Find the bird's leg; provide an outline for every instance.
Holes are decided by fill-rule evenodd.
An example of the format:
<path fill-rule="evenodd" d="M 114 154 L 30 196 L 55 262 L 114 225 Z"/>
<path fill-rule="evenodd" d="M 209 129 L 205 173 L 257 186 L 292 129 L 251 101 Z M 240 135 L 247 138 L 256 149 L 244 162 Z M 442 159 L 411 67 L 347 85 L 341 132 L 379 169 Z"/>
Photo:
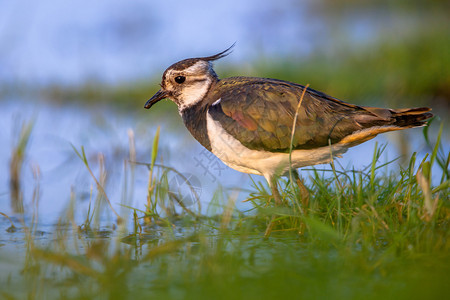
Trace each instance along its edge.
<path fill-rule="evenodd" d="M 275 176 L 266 177 L 266 178 L 271 188 L 273 198 L 274 198 L 276 206 L 280 206 L 282 203 L 282 199 L 278 190 L 277 183 L 277 177 Z M 276 216 L 277 215 L 273 214 L 269 223 L 266 229 L 264 236 L 267 237 L 269 236 L 272 230 Z"/>
<path fill-rule="evenodd" d="M 271 187 L 272 195 L 275 201 L 275 203 L 277 206 L 282 204 L 282 199 L 278 190 L 277 183 L 277 177 L 275 176 L 273 176 L 268 179 L 269 186 Z"/>
<path fill-rule="evenodd" d="M 303 208 L 305 213 L 306 213 L 306 209 L 309 203 L 310 195 L 309 197 L 309 192 L 303 183 L 303 181 L 301 180 L 297 170 L 293 169 L 292 172 L 296 182 L 300 190 L 300 194 Z"/>

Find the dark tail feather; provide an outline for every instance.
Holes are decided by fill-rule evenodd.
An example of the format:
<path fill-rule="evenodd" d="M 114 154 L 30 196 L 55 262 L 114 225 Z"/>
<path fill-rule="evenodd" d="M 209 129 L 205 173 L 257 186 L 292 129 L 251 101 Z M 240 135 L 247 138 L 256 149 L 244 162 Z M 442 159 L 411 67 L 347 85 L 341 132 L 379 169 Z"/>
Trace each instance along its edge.
<path fill-rule="evenodd" d="M 347 147 L 351 147 L 357 145 L 373 138 L 379 134 L 387 132 L 405 129 L 409 128 L 425 126 L 427 122 L 433 115 L 430 108 L 423 107 L 421 108 L 395 109 L 386 109 L 370 107 L 362 107 L 371 114 L 359 114 L 353 118 L 364 129 L 355 131 L 351 134 L 344 137 L 339 143 L 347 145 Z"/>
<path fill-rule="evenodd" d="M 427 124 L 427 120 L 434 116 L 431 112 L 431 108 L 422 107 L 420 108 L 399 109 L 391 110 L 392 116 L 395 120 L 394 125 L 407 128 L 418 127 L 423 126 Z"/>

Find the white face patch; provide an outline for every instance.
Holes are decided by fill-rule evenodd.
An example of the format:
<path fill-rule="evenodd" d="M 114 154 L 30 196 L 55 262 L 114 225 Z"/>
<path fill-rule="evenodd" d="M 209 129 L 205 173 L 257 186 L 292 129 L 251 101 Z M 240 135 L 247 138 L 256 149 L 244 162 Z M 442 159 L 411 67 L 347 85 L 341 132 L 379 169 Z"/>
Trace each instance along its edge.
<path fill-rule="evenodd" d="M 196 104 L 202 100 L 208 91 L 211 84 L 211 78 L 205 78 L 205 80 L 199 81 L 195 81 L 185 86 L 181 91 L 179 97 L 179 101 L 178 110 L 181 112 L 186 108 Z"/>
<path fill-rule="evenodd" d="M 173 70 L 168 70 L 166 74 L 166 82 L 165 87 L 172 92 L 174 99 L 178 106 L 178 110 L 180 113 L 185 109 L 203 100 L 211 85 L 214 75 L 210 62 L 204 61 L 198 61 L 193 65 L 181 71 Z M 185 76 L 187 80 L 183 83 L 179 83 L 173 82 L 173 79 L 178 76 Z"/>

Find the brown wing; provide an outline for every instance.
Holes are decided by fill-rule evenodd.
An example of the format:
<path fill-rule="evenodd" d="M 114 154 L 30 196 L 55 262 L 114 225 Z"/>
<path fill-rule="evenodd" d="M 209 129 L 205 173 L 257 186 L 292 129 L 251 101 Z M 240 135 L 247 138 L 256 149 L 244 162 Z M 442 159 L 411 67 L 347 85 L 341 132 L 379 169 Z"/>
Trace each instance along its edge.
<path fill-rule="evenodd" d="M 258 78 L 237 77 L 224 79 L 219 82 L 213 97 L 220 100 L 209 108 L 209 112 L 213 119 L 219 122 L 226 131 L 248 148 L 256 150 L 264 150 L 274 152 L 289 152 L 291 135 L 295 113 L 304 88 L 303 86 L 283 81 L 270 79 Z M 336 143 L 356 131 L 374 126 L 381 126 L 395 123 L 392 110 L 380 108 L 366 108 L 346 103 L 317 91 L 308 88 L 298 113 L 293 144 L 293 149 L 310 149 L 328 145 L 329 141 Z"/>

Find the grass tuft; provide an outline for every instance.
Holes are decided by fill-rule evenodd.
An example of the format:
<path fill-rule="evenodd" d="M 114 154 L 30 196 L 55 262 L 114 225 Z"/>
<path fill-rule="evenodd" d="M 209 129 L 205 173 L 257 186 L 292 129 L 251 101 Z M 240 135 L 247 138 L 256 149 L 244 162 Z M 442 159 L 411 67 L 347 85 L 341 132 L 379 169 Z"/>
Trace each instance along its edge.
<path fill-rule="evenodd" d="M 305 187 L 311 195 L 308 202 L 302 201 L 301 190 L 288 178 L 280 179 L 284 206 L 275 206 L 269 193 L 270 189 L 264 182 L 253 180 L 253 186 L 246 201 L 252 204 L 252 208 L 244 212 L 235 211 L 235 193 L 222 200 L 223 191 L 219 189 L 208 208 L 209 215 L 201 215 L 201 210 L 189 212 L 181 206 L 176 210 L 169 192 L 167 174 L 178 171 L 158 163 L 156 149 L 152 149 L 152 160 L 148 164 L 129 162 L 135 168 L 145 165 L 148 169 L 152 196 L 151 205 L 142 209 L 122 204 L 125 213 L 132 214 L 132 220 L 124 232 L 105 227 L 93 230 L 90 225 L 94 214 L 99 214 L 100 206 L 96 205 L 86 213 L 85 230 L 74 230 L 75 195 L 71 195 L 72 203 L 68 213 L 62 218 L 71 222 L 72 226 L 57 225 L 56 237 L 45 244 L 38 244 L 36 232 L 27 234 L 27 253 L 21 275 L 0 281 L 2 296 L 6 298 L 98 298 L 102 299 L 167 298 L 199 299 L 224 298 L 268 299 L 279 298 L 354 298 L 377 299 L 384 297 L 400 299 L 421 298 L 442 298 L 447 296 L 447 276 L 450 271 L 450 212 L 448 159 L 441 144 L 442 129 L 431 147 L 431 153 L 419 162 L 416 153 L 412 154 L 407 166 L 391 172 L 385 172 L 386 164 L 378 162 L 386 147 L 375 145 L 372 163 L 361 170 L 345 170 L 332 163 L 330 171 L 314 168 L 302 171 L 309 179 Z M 83 148 L 79 151 L 74 150 L 85 164 L 98 187 L 103 185 L 102 166 L 98 181 L 94 176 Z M 273 225 L 270 238 L 263 238 L 270 221 Z M 158 133 L 152 146 L 158 147 Z"/>

